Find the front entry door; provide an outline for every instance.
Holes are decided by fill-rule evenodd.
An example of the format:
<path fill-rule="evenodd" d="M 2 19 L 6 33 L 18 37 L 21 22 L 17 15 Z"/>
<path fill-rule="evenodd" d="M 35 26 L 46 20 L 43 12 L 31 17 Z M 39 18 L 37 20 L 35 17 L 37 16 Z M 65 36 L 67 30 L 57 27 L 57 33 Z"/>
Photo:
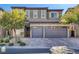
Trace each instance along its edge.
<path fill-rule="evenodd" d="M 71 30 L 71 37 L 75 37 L 75 33 L 74 30 Z"/>

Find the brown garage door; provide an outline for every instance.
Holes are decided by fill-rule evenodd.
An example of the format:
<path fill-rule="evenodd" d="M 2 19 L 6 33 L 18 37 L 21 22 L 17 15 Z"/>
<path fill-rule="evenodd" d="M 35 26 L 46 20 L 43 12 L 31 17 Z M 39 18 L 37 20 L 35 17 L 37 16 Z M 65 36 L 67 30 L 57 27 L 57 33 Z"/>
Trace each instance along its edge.
<path fill-rule="evenodd" d="M 32 27 L 32 38 L 42 38 L 43 36 L 43 31 L 42 27 Z"/>
<path fill-rule="evenodd" d="M 48 38 L 60 38 L 67 37 L 67 28 L 65 27 L 46 27 L 45 30 L 45 37 Z"/>

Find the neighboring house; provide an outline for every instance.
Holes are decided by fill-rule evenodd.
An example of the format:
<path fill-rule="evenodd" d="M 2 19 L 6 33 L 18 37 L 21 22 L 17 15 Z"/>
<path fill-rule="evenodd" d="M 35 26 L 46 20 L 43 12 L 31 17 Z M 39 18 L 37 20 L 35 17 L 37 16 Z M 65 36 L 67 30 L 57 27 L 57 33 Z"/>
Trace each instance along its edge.
<path fill-rule="evenodd" d="M 0 30 L 0 37 L 4 36 L 4 35 L 5 29 L 4 31 L 1 27 Z M 0 19 L 2 16 L 4 11 L 1 7 L 0 10 Z"/>
<path fill-rule="evenodd" d="M 69 24 L 61 24 L 60 22 L 60 18 L 62 14 L 63 9 L 53 9 L 51 10 L 46 7 L 44 9 L 43 7 L 41 8 L 42 7 L 34 8 L 20 7 L 12 7 L 12 9 L 16 9 L 15 8 L 19 9 L 19 11 L 22 9 L 26 10 L 26 14 L 27 18 L 25 24 L 25 30 L 24 28 L 25 37 L 36 38 L 63 38 L 72 37 L 76 37 L 76 33 L 74 31 L 70 31 L 73 27 L 74 29 L 74 25 L 72 24 L 73 25 Z"/>

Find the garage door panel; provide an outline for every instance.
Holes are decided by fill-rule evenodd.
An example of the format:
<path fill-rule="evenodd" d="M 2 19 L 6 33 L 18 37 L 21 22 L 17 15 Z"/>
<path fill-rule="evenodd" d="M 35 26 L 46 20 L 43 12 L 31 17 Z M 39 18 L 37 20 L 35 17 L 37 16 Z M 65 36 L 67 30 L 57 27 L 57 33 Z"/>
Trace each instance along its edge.
<path fill-rule="evenodd" d="M 32 37 L 35 38 L 42 38 L 43 36 L 42 27 L 32 27 Z"/>

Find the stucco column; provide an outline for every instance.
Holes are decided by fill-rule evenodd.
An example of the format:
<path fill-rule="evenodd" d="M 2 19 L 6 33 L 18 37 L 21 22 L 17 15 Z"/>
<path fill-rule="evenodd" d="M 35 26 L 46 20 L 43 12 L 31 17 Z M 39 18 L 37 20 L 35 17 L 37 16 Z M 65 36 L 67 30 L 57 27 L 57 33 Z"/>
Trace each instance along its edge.
<path fill-rule="evenodd" d="M 70 32 L 68 26 L 67 28 L 67 38 L 71 37 L 70 36 Z"/>
<path fill-rule="evenodd" d="M 32 26 L 30 26 L 30 38 L 32 38 Z"/>
<path fill-rule="evenodd" d="M 43 38 L 45 38 L 45 26 L 43 26 Z"/>
<path fill-rule="evenodd" d="M 74 30 L 75 38 L 77 37 L 76 32 L 76 30 Z"/>

